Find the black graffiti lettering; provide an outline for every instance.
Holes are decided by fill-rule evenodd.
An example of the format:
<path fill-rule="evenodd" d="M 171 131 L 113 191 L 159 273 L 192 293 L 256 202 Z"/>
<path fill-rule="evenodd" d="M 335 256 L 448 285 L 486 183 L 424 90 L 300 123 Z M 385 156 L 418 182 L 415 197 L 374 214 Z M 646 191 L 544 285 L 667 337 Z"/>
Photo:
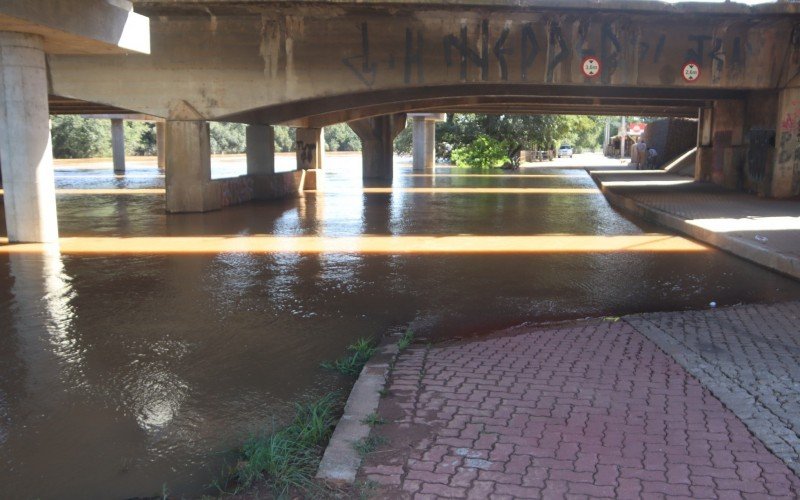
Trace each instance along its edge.
<path fill-rule="evenodd" d="M 645 61 L 648 53 L 649 52 L 650 44 L 646 42 L 640 42 L 640 51 L 639 62 L 642 63 Z"/>
<path fill-rule="evenodd" d="M 731 58 L 731 66 L 737 67 L 743 64 L 743 59 L 741 41 L 741 37 L 734 37 Z"/>
<path fill-rule="evenodd" d="M 551 83 L 553 80 L 553 75 L 555 67 L 568 57 L 571 52 L 569 46 L 563 36 L 560 26 L 552 23 L 550 31 L 549 43 L 551 47 L 556 44 L 559 46 L 559 53 L 555 55 L 549 63 L 547 68 L 546 81 Z"/>
<path fill-rule="evenodd" d="M 712 64 L 717 61 L 721 70 L 724 65 L 724 57 L 723 59 L 724 52 L 722 49 L 723 41 L 719 38 L 715 38 L 713 41 L 712 50 L 708 54 L 712 61 Z"/>
<path fill-rule="evenodd" d="M 686 61 L 693 61 L 702 66 L 704 57 L 704 45 L 706 41 L 712 40 L 712 37 L 707 35 L 689 35 L 688 40 L 696 42 L 696 48 L 687 50 L 686 57 Z"/>
<path fill-rule="evenodd" d="M 665 46 L 666 37 L 663 33 L 659 38 L 654 53 L 653 63 L 657 64 L 659 61 L 663 52 L 664 44 Z"/>
<path fill-rule="evenodd" d="M 513 49 L 503 47 L 506 41 L 510 32 L 509 28 L 505 26 L 500 36 L 494 45 L 493 50 L 495 56 L 498 60 L 500 66 L 501 78 L 503 81 L 508 80 L 508 68 L 506 58 L 506 54 L 513 55 Z"/>
<path fill-rule="evenodd" d="M 411 29 L 407 27 L 405 35 L 405 48 L 404 71 L 404 80 L 406 84 L 411 83 L 413 65 L 416 65 L 418 83 L 423 83 L 424 79 L 423 74 L 423 36 L 421 31 L 417 31 L 417 37 L 416 49 L 414 48 L 413 39 L 413 33 Z"/>
<path fill-rule="evenodd" d="M 581 60 L 587 56 L 593 56 L 595 52 L 591 49 L 584 49 L 588 35 L 589 27 L 589 22 L 584 21 L 580 21 L 578 28 L 578 35 L 577 50 L 578 56 Z"/>
<path fill-rule="evenodd" d="M 444 37 L 445 62 L 448 67 L 452 66 L 451 48 L 455 48 L 459 51 L 460 57 L 460 76 L 462 80 L 466 80 L 468 64 L 470 60 L 481 68 L 481 80 L 488 80 L 488 20 L 482 21 L 482 31 L 480 35 L 482 43 L 482 53 L 480 54 L 469 47 L 467 33 L 467 25 L 461 26 L 460 39 L 451 34 Z"/>
<path fill-rule="evenodd" d="M 377 65 L 371 62 L 369 52 L 368 24 L 364 22 L 360 25 L 361 37 L 361 54 L 354 56 L 342 59 L 343 64 L 347 67 L 368 87 L 372 87 L 375 81 L 377 69 Z M 360 71 L 353 62 L 359 60 L 360 58 L 362 62 Z"/>
<path fill-rule="evenodd" d="M 778 163 L 785 163 L 789 162 L 792 158 L 793 154 L 790 147 L 790 143 L 791 143 L 794 135 L 790 132 L 785 131 L 781 133 L 780 146 L 780 153 Z"/>
<path fill-rule="evenodd" d="M 314 159 L 316 151 L 316 143 L 309 143 L 307 144 L 303 141 L 296 141 L 296 150 L 301 163 L 301 167 L 305 167 L 310 165 Z"/>
<path fill-rule="evenodd" d="M 532 23 L 527 23 L 522 27 L 521 36 L 521 80 L 527 80 L 527 72 L 529 68 L 531 68 L 535 61 L 539 51 L 539 46 L 533 28 Z"/>
<path fill-rule="evenodd" d="M 610 23 L 606 23 L 602 25 L 601 36 L 601 58 L 604 64 L 604 70 L 601 75 L 601 78 L 604 83 L 609 83 L 612 75 L 617 69 L 619 53 L 621 49 L 621 45 L 619 40 L 614 33 Z"/>

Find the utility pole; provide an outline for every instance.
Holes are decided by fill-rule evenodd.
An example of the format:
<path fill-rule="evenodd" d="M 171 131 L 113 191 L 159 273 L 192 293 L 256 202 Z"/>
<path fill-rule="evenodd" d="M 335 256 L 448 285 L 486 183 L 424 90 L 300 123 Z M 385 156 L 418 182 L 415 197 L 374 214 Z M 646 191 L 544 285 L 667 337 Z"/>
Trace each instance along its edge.
<path fill-rule="evenodd" d="M 604 134 L 603 149 L 604 156 L 607 152 L 610 139 L 610 128 L 611 126 L 610 117 L 606 118 Z"/>
<path fill-rule="evenodd" d="M 620 149 L 620 159 L 624 159 L 625 155 L 625 144 L 627 136 L 626 123 L 626 117 L 622 115 L 621 119 L 621 123 L 619 131 L 619 134 L 621 138 Z"/>

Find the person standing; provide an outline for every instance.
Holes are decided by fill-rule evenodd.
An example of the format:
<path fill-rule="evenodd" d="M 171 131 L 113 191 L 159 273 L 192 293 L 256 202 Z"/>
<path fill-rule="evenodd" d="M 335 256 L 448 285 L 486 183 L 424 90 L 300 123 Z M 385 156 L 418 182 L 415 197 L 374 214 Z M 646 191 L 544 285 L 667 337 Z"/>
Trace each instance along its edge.
<path fill-rule="evenodd" d="M 636 162 L 636 170 L 640 169 L 645 168 L 645 164 L 647 159 L 647 148 L 646 144 L 641 136 L 637 140 L 637 142 L 634 147 L 632 153 L 632 163 Z M 636 159 L 633 158 L 635 154 Z"/>

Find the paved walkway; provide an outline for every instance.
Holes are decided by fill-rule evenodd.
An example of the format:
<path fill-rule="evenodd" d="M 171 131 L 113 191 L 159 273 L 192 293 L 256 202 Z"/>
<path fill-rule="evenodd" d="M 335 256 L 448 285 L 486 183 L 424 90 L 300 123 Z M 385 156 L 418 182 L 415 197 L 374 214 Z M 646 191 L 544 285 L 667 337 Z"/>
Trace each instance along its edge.
<path fill-rule="evenodd" d="M 728 190 L 712 184 L 693 182 L 691 178 L 667 174 L 662 171 L 610 171 L 594 170 L 590 172 L 611 204 L 618 208 L 683 233 L 757 263 L 800 279 L 800 200 L 772 200 Z"/>
<path fill-rule="evenodd" d="M 427 498 L 442 497 L 499 498 L 673 497 L 712 498 L 797 498 L 800 480 L 748 430 L 742 422 L 690 374 L 626 321 L 593 320 L 549 327 L 512 329 L 488 338 L 441 346 L 411 348 L 399 357 L 389 384 L 389 395 L 380 402 L 379 413 L 388 423 L 372 431 L 388 438 L 388 442 L 367 457 L 360 471 L 360 479 L 381 485 L 376 496 Z M 649 315 L 638 320 L 672 325 L 668 316 Z M 784 325 L 785 334 L 797 335 L 796 323 Z M 771 350 L 780 350 L 782 342 L 773 342 Z M 765 360 L 772 359 L 764 348 Z M 731 341 L 732 352 L 739 348 Z"/>

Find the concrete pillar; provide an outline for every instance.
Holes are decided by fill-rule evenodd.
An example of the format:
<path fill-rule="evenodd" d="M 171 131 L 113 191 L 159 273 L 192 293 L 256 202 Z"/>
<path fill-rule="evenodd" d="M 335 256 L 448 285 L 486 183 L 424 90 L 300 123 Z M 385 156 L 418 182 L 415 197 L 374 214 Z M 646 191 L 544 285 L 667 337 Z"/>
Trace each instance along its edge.
<path fill-rule="evenodd" d="M 713 108 L 709 107 L 699 108 L 698 114 L 697 147 L 697 151 L 695 159 L 695 180 L 703 182 L 711 182 L 712 157 L 712 150 L 711 143 L 713 119 Z"/>
<path fill-rule="evenodd" d="M 251 175 L 260 174 L 274 174 L 275 153 L 274 142 L 274 130 L 272 126 L 264 125 L 247 125 L 246 131 L 247 174 Z"/>
<path fill-rule="evenodd" d="M 43 40 L 40 36 L 13 32 L 0 32 L 0 161 L 4 186 L 4 202 L 8 237 L 11 242 L 54 242 L 58 240 L 58 235 L 55 190 L 49 122 L 48 85 Z"/>
<path fill-rule="evenodd" d="M 167 121 L 165 126 L 166 166 L 166 208 L 169 213 L 192 212 L 203 212 L 221 208 L 221 196 L 219 184 L 211 181 L 209 124 L 203 121 Z"/>
<path fill-rule="evenodd" d="M 775 156 L 771 184 L 771 196 L 778 198 L 785 198 L 800 195 L 800 88 L 785 88 L 779 92 L 775 143 Z"/>
<path fill-rule="evenodd" d="M 435 113 L 414 113 L 407 116 L 413 120 L 412 138 L 413 152 L 413 170 L 418 171 L 435 168 L 435 122 L 444 120 L 447 115 Z"/>
<path fill-rule="evenodd" d="M 392 182 L 393 174 L 393 140 L 405 126 L 406 114 L 397 114 L 395 115 L 385 115 L 348 122 L 348 124 L 361 140 L 362 146 L 362 179 L 373 179 Z"/>
<path fill-rule="evenodd" d="M 296 143 L 297 169 L 321 169 L 323 166 L 325 145 L 323 128 L 298 128 L 296 131 Z"/>
<path fill-rule="evenodd" d="M 160 121 L 156 123 L 156 131 L 157 153 L 157 165 L 158 169 L 163 170 L 166 164 L 165 155 L 165 123 Z"/>
<path fill-rule="evenodd" d="M 122 119 L 112 119 L 111 122 L 112 147 L 113 165 L 114 173 L 117 175 L 125 175 L 125 146 L 124 123 Z"/>

